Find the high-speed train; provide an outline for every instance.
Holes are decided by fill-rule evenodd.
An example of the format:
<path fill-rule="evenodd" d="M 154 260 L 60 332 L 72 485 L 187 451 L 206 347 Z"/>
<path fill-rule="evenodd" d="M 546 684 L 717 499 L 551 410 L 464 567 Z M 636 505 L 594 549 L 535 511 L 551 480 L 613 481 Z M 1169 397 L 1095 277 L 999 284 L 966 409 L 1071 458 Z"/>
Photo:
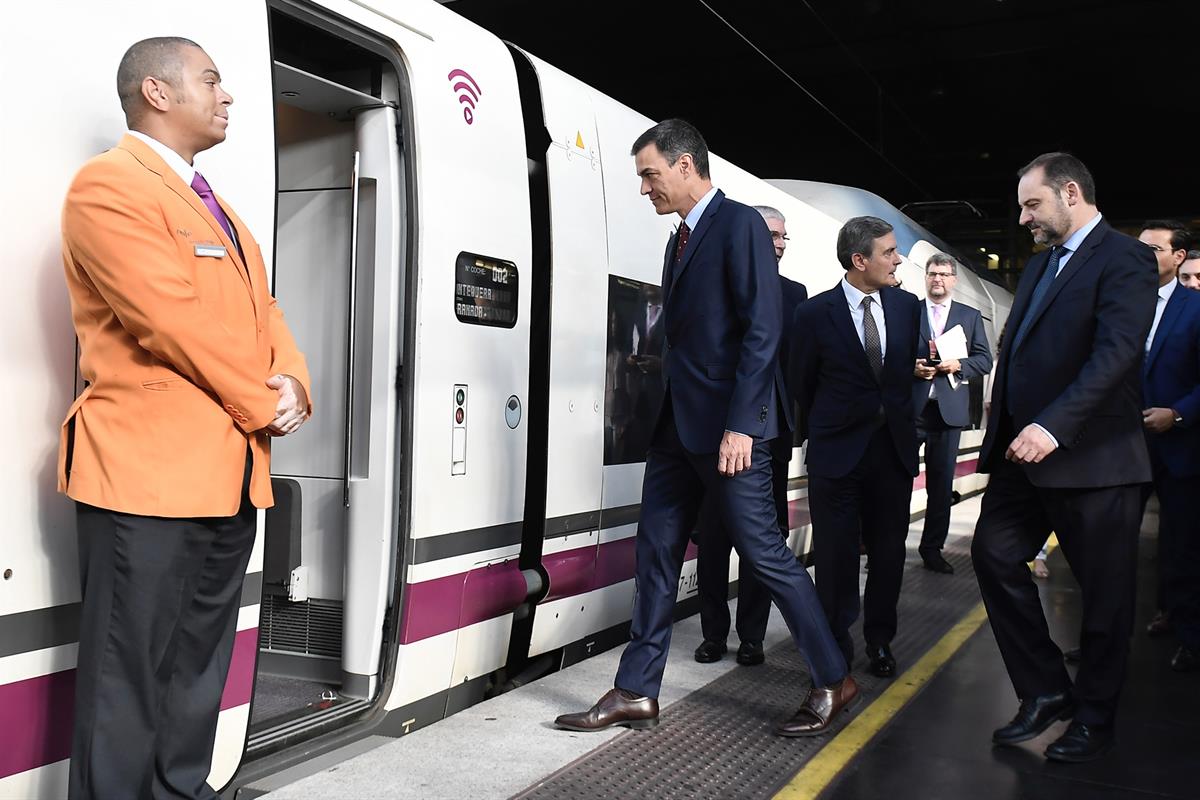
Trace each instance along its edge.
<path fill-rule="evenodd" d="M 6 526 L 0 551 L 0 798 L 48 798 L 65 796 L 79 618 L 79 586 L 73 508 L 54 488 L 60 425 L 81 387 L 60 255 L 59 214 L 67 185 L 82 162 L 116 143 L 125 128 L 114 88 L 116 65 L 128 44 L 148 36 L 181 35 L 198 41 L 214 59 L 234 100 L 228 141 L 199 157 L 197 165 L 261 240 L 277 296 L 313 372 L 316 415 L 297 435 L 274 442 L 275 507 L 259 516 L 259 534 L 246 581 L 210 780 L 215 787 L 242 782 L 368 734 L 403 735 L 505 689 L 587 657 L 627 638 L 647 419 L 657 381 L 634 359 L 646 339 L 636 322 L 660 278 L 662 249 L 675 220 L 657 216 L 639 191 L 628 146 L 652 121 L 473 25 L 432 0 L 216 0 L 203 7 L 141 1 L 23 3 L 1 56 L 9 84 L 3 170 L 3 243 L 8 302 L 1 325 L 9 448 L 1 464 Z M 941 243 L 874 195 L 837 186 L 789 181 L 767 183 L 714 156 L 713 180 L 736 200 L 775 206 L 786 215 L 791 243 L 780 268 L 816 293 L 840 280 L 833 242 L 843 220 L 872 212 L 895 223 L 905 255 L 904 285 L 920 293 L 923 260 Z M 960 267 L 959 297 L 982 309 L 993 342 L 1011 298 Z M 792 474 L 793 546 L 802 555 L 809 549 L 800 459 Z M 961 493 L 980 488 L 971 466 L 979 436 L 963 436 Z M 680 581 L 681 614 L 695 593 L 694 551 Z M 919 479 L 912 510 L 924 503 Z"/>

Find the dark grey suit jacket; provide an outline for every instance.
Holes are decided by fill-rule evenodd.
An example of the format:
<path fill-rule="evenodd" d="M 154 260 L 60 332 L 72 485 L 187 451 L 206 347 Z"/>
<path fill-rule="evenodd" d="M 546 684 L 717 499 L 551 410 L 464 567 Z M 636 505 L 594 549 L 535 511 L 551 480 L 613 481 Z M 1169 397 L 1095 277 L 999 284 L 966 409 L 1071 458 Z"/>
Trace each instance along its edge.
<path fill-rule="evenodd" d="M 960 381 L 956 389 L 952 387 L 948 375 L 937 374 L 932 382 L 935 386 L 935 398 L 943 420 L 950 426 L 964 428 L 970 423 L 969 406 L 969 387 L 960 382 L 980 380 L 991 371 L 992 363 L 991 349 L 987 339 L 980 311 L 968 305 L 952 300 L 944 331 L 948 331 L 957 325 L 961 326 L 967 339 L 969 357 L 960 361 L 961 370 L 956 376 Z M 921 302 L 921 343 L 918 347 L 918 357 L 924 357 L 928 351 L 927 343 L 933 337 L 930 326 L 927 303 Z M 913 403 L 914 413 L 920 415 L 927 401 L 931 381 L 915 378 Z"/>

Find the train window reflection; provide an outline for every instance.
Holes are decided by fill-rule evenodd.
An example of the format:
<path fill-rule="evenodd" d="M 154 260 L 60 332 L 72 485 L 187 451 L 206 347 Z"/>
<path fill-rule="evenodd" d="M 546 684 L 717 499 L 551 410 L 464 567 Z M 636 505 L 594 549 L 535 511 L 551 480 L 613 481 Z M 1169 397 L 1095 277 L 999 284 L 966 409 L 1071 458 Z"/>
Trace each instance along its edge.
<path fill-rule="evenodd" d="M 663 375 L 664 319 L 660 286 L 617 276 L 610 276 L 605 391 L 605 416 L 604 465 L 636 463 L 645 461 L 653 429 L 664 395 Z"/>

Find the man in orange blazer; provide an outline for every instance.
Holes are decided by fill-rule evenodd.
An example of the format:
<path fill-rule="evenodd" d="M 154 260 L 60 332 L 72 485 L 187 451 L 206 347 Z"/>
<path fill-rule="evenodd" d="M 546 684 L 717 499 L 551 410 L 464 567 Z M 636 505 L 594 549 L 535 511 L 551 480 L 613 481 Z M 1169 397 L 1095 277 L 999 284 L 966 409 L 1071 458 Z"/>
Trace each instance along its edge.
<path fill-rule="evenodd" d="M 308 370 L 269 290 L 261 251 L 248 229 L 191 165 L 194 155 L 224 140 L 231 102 L 213 62 L 199 46 L 184 38 L 156 38 L 135 43 L 118 66 L 117 87 L 129 130 L 116 147 L 84 164 L 69 188 L 62 219 L 64 266 L 86 387 L 64 421 L 59 464 L 59 488 L 76 501 L 83 595 L 69 792 L 72 798 L 216 798 L 207 782 L 220 701 L 231 657 L 242 583 L 255 535 L 255 509 L 272 506 L 268 437 L 292 434 L 310 415 Z"/>

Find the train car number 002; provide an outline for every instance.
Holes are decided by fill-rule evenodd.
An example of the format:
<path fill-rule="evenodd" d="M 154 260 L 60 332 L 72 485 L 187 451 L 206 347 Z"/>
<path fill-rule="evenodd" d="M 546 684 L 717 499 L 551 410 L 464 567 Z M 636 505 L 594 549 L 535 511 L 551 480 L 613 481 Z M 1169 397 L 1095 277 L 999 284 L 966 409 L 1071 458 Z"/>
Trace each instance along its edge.
<path fill-rule="evenodd" d="M 511 328 L 515 326 L 517 318 L 518 288 L 518 269 L 510 262 L 463 252 L 456 259 L 455 304 L 456 318 L 463 323 Z"/>

